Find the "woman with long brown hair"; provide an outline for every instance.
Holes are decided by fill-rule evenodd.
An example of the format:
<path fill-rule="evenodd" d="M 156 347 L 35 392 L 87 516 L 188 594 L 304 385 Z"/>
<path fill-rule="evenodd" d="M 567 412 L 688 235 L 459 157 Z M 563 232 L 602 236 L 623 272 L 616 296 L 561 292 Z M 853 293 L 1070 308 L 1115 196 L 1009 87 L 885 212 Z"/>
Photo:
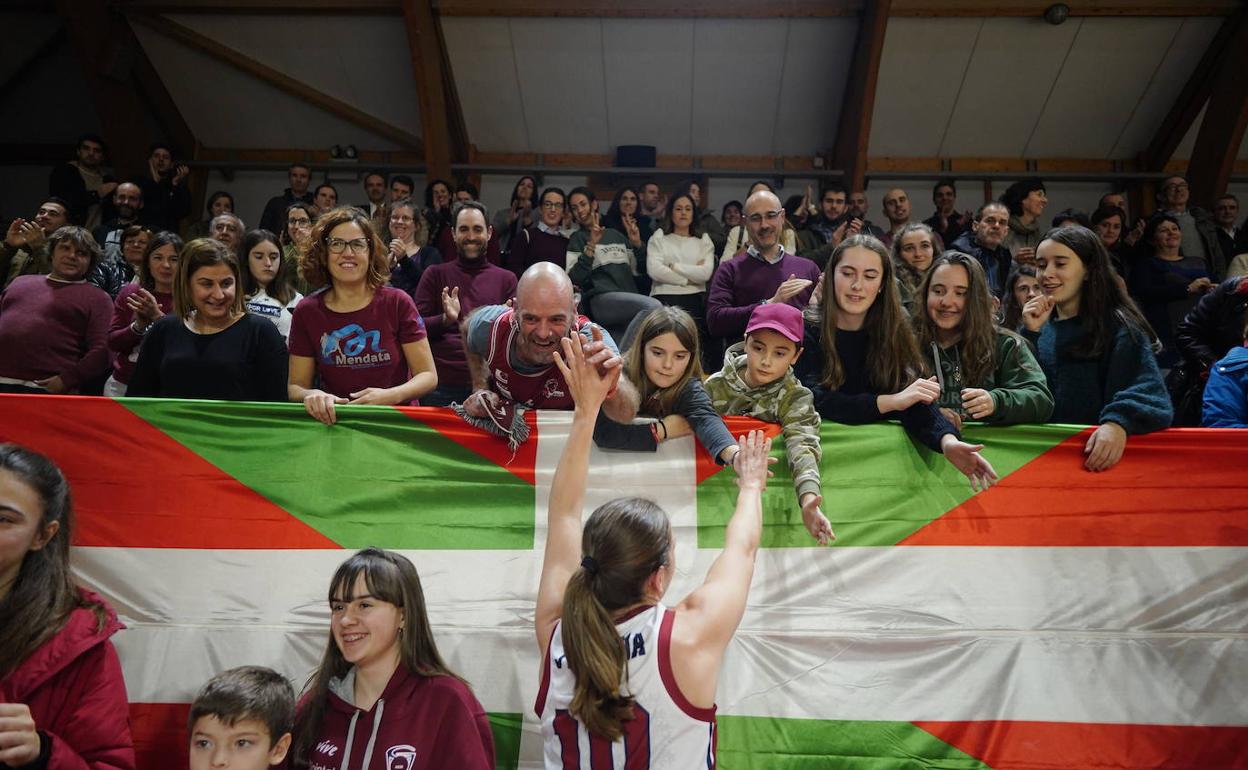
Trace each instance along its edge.
<path fill-rule="evenodd" d="M 355 207 L 341 207 L 322 214 L 313 230 L 309 252 L 303 262 L 304 274 L 313 285 L 329 284 L 326 290 L 305 298 L 295 309 L 289 339 L 290 360 L 288 396 L 291 401 L 302 402 L 309 415 L 330 426 L 336 421 L 335 404 L 408 404 L 437 387 L 437 376 L 423 321 L 410 294 L 387 285 L 391 261 L 369 218 Z"/>
<path fill-rule="evenodd" d="M 419 755 L 426 770 L 494 770 L 494 745 L 486 714 L 467 683 L 450 669 L 440 655 L 429 621 L 420 577 L 411 561 L 397 553 L 369 547 L 356 553 L 338 567 L 329 585 L 330 634 L 320 665 L 309 680 L 297 714 L 291 755 L 293 767 L 370 768 L 371 753 L 386 754 L 386 768 L 396 747 L 411 752 L 409 760 Z"/>
<path fill-rule="evenodd" d="M 758 431 L 740 439 L 736 467 L 740 489 L 736 509 L 726 528 L 724 550 L 710 567 L 705 582 L 671 610 L 660 603 L 675 573 L 674 545 L 669 517 L 654 503 L 640 498 L 618 498 L 598 507 L 581 527 L 592 430 L 605 397 L 618 384 L 619 368 L 600 369 L 586 360 L 579 336 L 562 342 L 563 356 L 556 359 L 576 403 L 572 427 L 554 477 L 548 509 L 547 539 L 536 608 L 536 634 L 543 661 L 536 711 L 540 717 L 546 770 L 586 767 L 594 757 L 627 755 L 631 766 L 654 768 L 689 768 L 713 764 L 715 745 L 715 694 L 723 654 L 743 616 L 761 535 L 761 493 L 765 486 L 770 442 Z M 581 755 L 582 741 L 588 742 L 589 754 Z"/>
<path fill-rule="evenodd" d="M 846 238 L 833 252 L 821 281 L 820 309 L 823 323 L 806 329 L 819 339 L 806 347 L 802 371 L 814 394 L 816 408 L 822 418 L 848 424 L 859 424 L 898 418 L 909 434 L 935 452 L 941 453 L 979 489 L 992 485 L 997 474 L 979 452 L 983 447 L 962 442 L 958 432 L 934 404 L 941 392 L 936 380 L 920 376 L 922 366 L 915 338 L 899 299 L 890 256 L 884 244 L 871 235 L 859 234 Z"/>
<path fill-rule="evenodd" d="M 943 254 L 943 247 L 929 225 L 922 223 L 910 223 L 902 227 L 895 237 L 892 244 L 892 257 L 902 304 L 912 318 L 921 316 L 923 303 L 920 298 L 919 286 L 931 268 L 934 260 Z"/>
<path fill-rule="evenodd" d="M 136 766 L 129 725 L 127 696 L 119 658 L 109 638 L 123 627 L 112 609 L 101 597 L 76 585 L 71 575 L 70 552 L 74 518 L 69 485 L 60 470 L 46 457 L 13 444 L 0 444 L 0 768 L 86 768 L 90 770 L 131 770 Z"/>
<path fill-rule="evenodd" d="M 935 375 L 942 391 L 936 404 L 957 428 L 966 418 L 999 424 L 1045 422 L 1053 410 L 1053 400 L 1043 374 L 1027 343 L 1017 334 L 997 326 L 992 315 L 992 298 L 983 269 L 975 257 L 951 250 L 935 260 L 920 285 L 918 296 L 924 307 L 914 319 L 915 332 L 924 363 L 924 375 Z"/>

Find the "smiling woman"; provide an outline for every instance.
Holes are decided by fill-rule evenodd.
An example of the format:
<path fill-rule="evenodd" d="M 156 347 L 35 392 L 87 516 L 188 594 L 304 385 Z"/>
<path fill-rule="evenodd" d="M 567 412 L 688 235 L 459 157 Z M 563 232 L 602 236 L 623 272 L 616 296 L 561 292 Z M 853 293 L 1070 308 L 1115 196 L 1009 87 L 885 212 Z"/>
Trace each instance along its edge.
<path fill-rule="evenodd" d="M 196 239 L 187 244 L 179 257 L 177 278 L 174 283 L 174 313 L 153 324 L 144 341 L 126 395 L 242 401 L 285 401 L 287 361 L 284 343 L 274 324 L 245 312 L 240 287 L 240 266 L 233 250 L 214 239 Z"/>
<path fill-rule="evenodd" d="M 396 747 L 412 751 L 408 762 L 418 756 L 424 758 L 421 767 L 466 770 L 488 770 L 494 767 L 494 741 L 485 712 L 464 680 L 448 668 L 441 657 L 429 623 L 422 586 L 414 564 L 399 554 L 371 547 L 357 553 L 338 567 L 329 586 L 330 634 L 322 660 L 301 701 L 294 732 L 293 767 L 322 766 L 369 767 L 373 747 L 388 747 L 387 760 Z"/>
<path fill-rule="evenodd" d="M 113 372 L 106 384 L 104 394 L 108 396 L 124 396 L 145 335 L 154 323 L 173 309 L 173 287 L 180 253 L 183 247 L 182 239 L 173 233 L 160 232 L 149 242 L 138 267 L 138 282 L 124 286 L 114 304 L 113 318 L 108 337 L 108 346 L 114 355 Z"/>

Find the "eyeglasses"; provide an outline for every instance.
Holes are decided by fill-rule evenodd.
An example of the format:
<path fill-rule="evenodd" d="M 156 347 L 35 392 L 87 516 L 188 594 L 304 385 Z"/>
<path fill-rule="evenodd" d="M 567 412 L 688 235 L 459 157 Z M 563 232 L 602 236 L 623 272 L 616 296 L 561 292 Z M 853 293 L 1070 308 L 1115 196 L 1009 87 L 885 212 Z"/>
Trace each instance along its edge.
<path fill-rule="evenodd" d="M 763 223 L 764 219 L 770 222 L 778 220 L 783 214 L 783 210 L 774 210 L 761 213 L 752 214 L 746 217 L 747 221 L 755 225 Z"/>
<path fill-rule="evenodd" d="M 306 228 L 311 226 L 311 219 L 292 219 L 288 220 L 288 225 L 294 227 Z"/>
<path fill-rule="evenodd" d="M 328 251 L 334 254 L 341 254 L 349 248 L 352 253 L 359 254 L 367 253 L 368 249 L 368 240 L 364 238 L 358 238 L 349 241 L 337 238 L 330 238 L 327 243 Z"/>
<path fill-rule="evenodd" d="M 563 209 L 565 205 L 563 202 L 557 202 L 545 201 L 541 203 L 541 208 L 551 210 L 556 210 Z"/>
<path fill-rule="evenodd" d="M 396 215 L 389 218 L 392 223 L 403 224 L 409 224 L 414 222 L 414 218 L 410 216 L 400 216 Z"/>

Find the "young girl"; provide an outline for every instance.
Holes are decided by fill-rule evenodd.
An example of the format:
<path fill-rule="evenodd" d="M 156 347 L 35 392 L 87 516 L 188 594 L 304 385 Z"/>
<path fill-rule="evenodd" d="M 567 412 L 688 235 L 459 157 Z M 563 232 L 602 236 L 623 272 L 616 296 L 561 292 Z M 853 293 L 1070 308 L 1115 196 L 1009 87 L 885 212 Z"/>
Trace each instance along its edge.
<path fill-rule="evenodd" d="M 1028 265 L 1019 265 L 1012 270 L 1007 278 L 1004 296 L 1004 307 L 1002 311 L 1001 326 L 1008 330 L 1017 331 L 1022 321 L 1022 310 L 1028 301 L 1042 293 L 1035 267 Z"/>
<path fill-rule="evenodd" d="M 289 341 L 290 357 L 289 400 L 303 403 L 309 415 L 329 426 L 336 422 L 335 404 L 408 404 L 437 387 L 437 376 L 423 322 L 410 295 L 385 284 L 389 275 L 389 258 L 369 219 L 356 208 L 344 207 L 328 211 L 318 219 L 304 266 L 305 275 L 316 285 L 329 284 L 328 289 L 310 296 L 295 309 Z M 320 388 L 313 388 L 314 379 L 319 379 Z"/>
<path fill-rule="evenodd" d="M 694 433 L 708 452 L 720 462 L 730 463 L 736 455 L 736 443 L 713 406 L 703 385 L 704 375 L 700 362 L 698 331 L 693 318 L 681 308 L 664 306 L 655 309 L 643 318 L 631 347 L 624 353 L 624 375 L 636 387 L 640 397 L 639 416 L 654 418 L 653 423 L 624 425 L 604 417 L 595 426 L 594 441 L 601 448 L 654 452 L 660 442 Z"/>
<path fill-rule="evenodd" d="M 366 768 L 392 765 L 394 746 L 408 751 L 408 770 L 494 770 L 494 751 L 492 735 L 485 712 L 468 685 L 443 662 L 433 637 L 419 575 L 411 562 L 400 554 L 369 547 L 348 558 L 336 571 L 329 586 L 330 636 L 320 666 L 310 679 L 296 716 L 292 754 L 294 767 Z M 380 764 L 369 764 L 374 754 Z"/>
<path fill-rule="evenodd" d="M 1109 257 L 1098 235 L 1083 227 L 1067 227 L 1049 231 L 1039 246 L 1037 262 L 1043 294 L 1029 301 L 1023 311 L 1024 336 L 1033 342 L 1056 404 L 1051 419 L 1054 423 L 1099 424 L 1085 445 L 1086 468 L 1094 472 L 1110 469 L 1121 459 L 1128 436 L 1168 428 L 1172 419 L 1172 407 L 1150 343 L 1151 330 L 1137 308 L 1113 277 Z"/>
<path fill-rule="evenodd" d="M 935 452 L 939 452 L 969 478 L 974 489 L 986 488 L 996 480 L 996 473 L 979 452 L 983 447 L 962 442 L 954 428 L 934 404 L 941 392 L 937 381 L 917 376 L 922 368 L 914 336 L 907 322 L 894 283 L 892 263 L 885 246 L 873 236 L 860 234 L 848 237 L 833 251 L 822 281 L 820 304 L 823 314 L 822 325 L 807 324 L 807 333 L 816 339 L 806 345 L 802 378 L 814 392 L 816 408 L 822 418 L 850 425 L 898 418 L 909 434 Z"/>
<path fill-rule="evenodd" d="M 284 340 L 288 337 L 294 308 L 303 296 L 291 286 L 289 265 L 283 258 L 277 236 L 266 230 L 251 230 L 245 236 L 243 242 L 243 252 L 246 262 L 246 269 L 243 274 L 243 287 L 247 312 L 267 318 L 274 323 Z"/>
<path fill-rule="evenodd" d="M 70 559 L 73 519 L 69 485 L 59 470 L 48 458 L 12 444 L 0 444 L 0 768 L 73 768 L 93 770 L 134 770 L 135 760 L 129 725 L 127 696 L 120 663 L 109 638 L 123 627 L 110 606 L 100 597 L 75 585 L 71 574 Z"/>
<path fill-rule="evenodd" d="M 140 344 L 153 324 L 173 310 L 173 289 L 179 257 L 184 242 L 175 233 L 161 232 L 150 241 L 138 269 L 138 283 L 124 285 L 116 300 L 107 344 L 113 355 L 113 372 L 104 386 L 104 395 L 111 397 L 124 396 L 135 363 L 138 359 Z"/>
<path fill-rule="evenodd" d="M 992 297 L 982 268 L 977 259 L 960 252 L 948 252 L 936 259 L 922 282 L 918 296 L 925 299 L 925 309 L 913 320 L 925 374 L 936 374 L 942 391 L 936 404 L 957 428 L 966 418 L 999 424 L 1046 421 L 1053 409 L 1053 400 L 1042 372 L 1026 342 L 1015 333 L 996 326 L 992 317 Z"/>
<path fill-rule="evenodd" d="M 892 246 L 892 255 L 901 301 L 903 305 L 912 318 L 920 317 L 923 312 L 919 286 L 932 265 L 934 259 L 940 257 L 943 251 L 940 243 L 929 226 L 921 223 L 912 223 L 904 226 L 894 239 Z"/>
<path fill-rule="evenodd" d="M 737 467 L 740 489 L 736 509 L 725 531 L 725 549 L 714 561 L 703 584 L 672 610 L 660 603 L 675 574 L 672 528 L 665 513 L 651 502 L 637 498 L 618 498 L 598 507 L 581 527 L 592 428 L 606 395 L 618 383 L 618 369 L 604 375 L 586 361 L 580 337 L 562 340 L 563 356 L 555 358 L 576 403 L 573 424 L 551 487 L 547 538 L 536 609 L 536 634 L 543 662 L 536 709 L 541 722 L 546 770 L 625 765 L 650 768 L 713 767 L 715 744 L 715 693 L 723 654 L 743 616 L 761 533 L 761 494 L 765 486 L 770 442 L 755 431 L 740 440 Z"/>

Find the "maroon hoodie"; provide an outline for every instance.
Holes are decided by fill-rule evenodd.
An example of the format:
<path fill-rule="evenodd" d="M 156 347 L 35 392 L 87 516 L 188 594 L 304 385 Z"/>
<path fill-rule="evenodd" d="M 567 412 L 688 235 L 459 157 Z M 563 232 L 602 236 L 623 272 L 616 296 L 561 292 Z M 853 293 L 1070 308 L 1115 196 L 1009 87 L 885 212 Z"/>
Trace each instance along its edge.
<path fill-rule="evenodd" d="M 26 704 L 41 735 L 47 770 L 134 770 L 135 758 L 129 724 L 128 700 L 119 659 L 108 638 L 123 627 L 114 611 L 96 594 L 79 589 L 84 602 L 103 604 L 107 616 L 101 628 L 92 609 L 78 608 L 72 612 L 65 626 L 0 681 L 0 702 Z"/>
<path fill-rule="evenodd" d="M 494 770 L 493 738 L 485 712 L 467 685 L 451 676 L 427 677 L 408 673 L 401 664 L 370 711 L 358 710 L 350 701 L 354 685 L 354 668 L 344 679 L 331 681 L 327 704 L 316 742 L 309 757 L 310 767 L 337 770 Z"/>

